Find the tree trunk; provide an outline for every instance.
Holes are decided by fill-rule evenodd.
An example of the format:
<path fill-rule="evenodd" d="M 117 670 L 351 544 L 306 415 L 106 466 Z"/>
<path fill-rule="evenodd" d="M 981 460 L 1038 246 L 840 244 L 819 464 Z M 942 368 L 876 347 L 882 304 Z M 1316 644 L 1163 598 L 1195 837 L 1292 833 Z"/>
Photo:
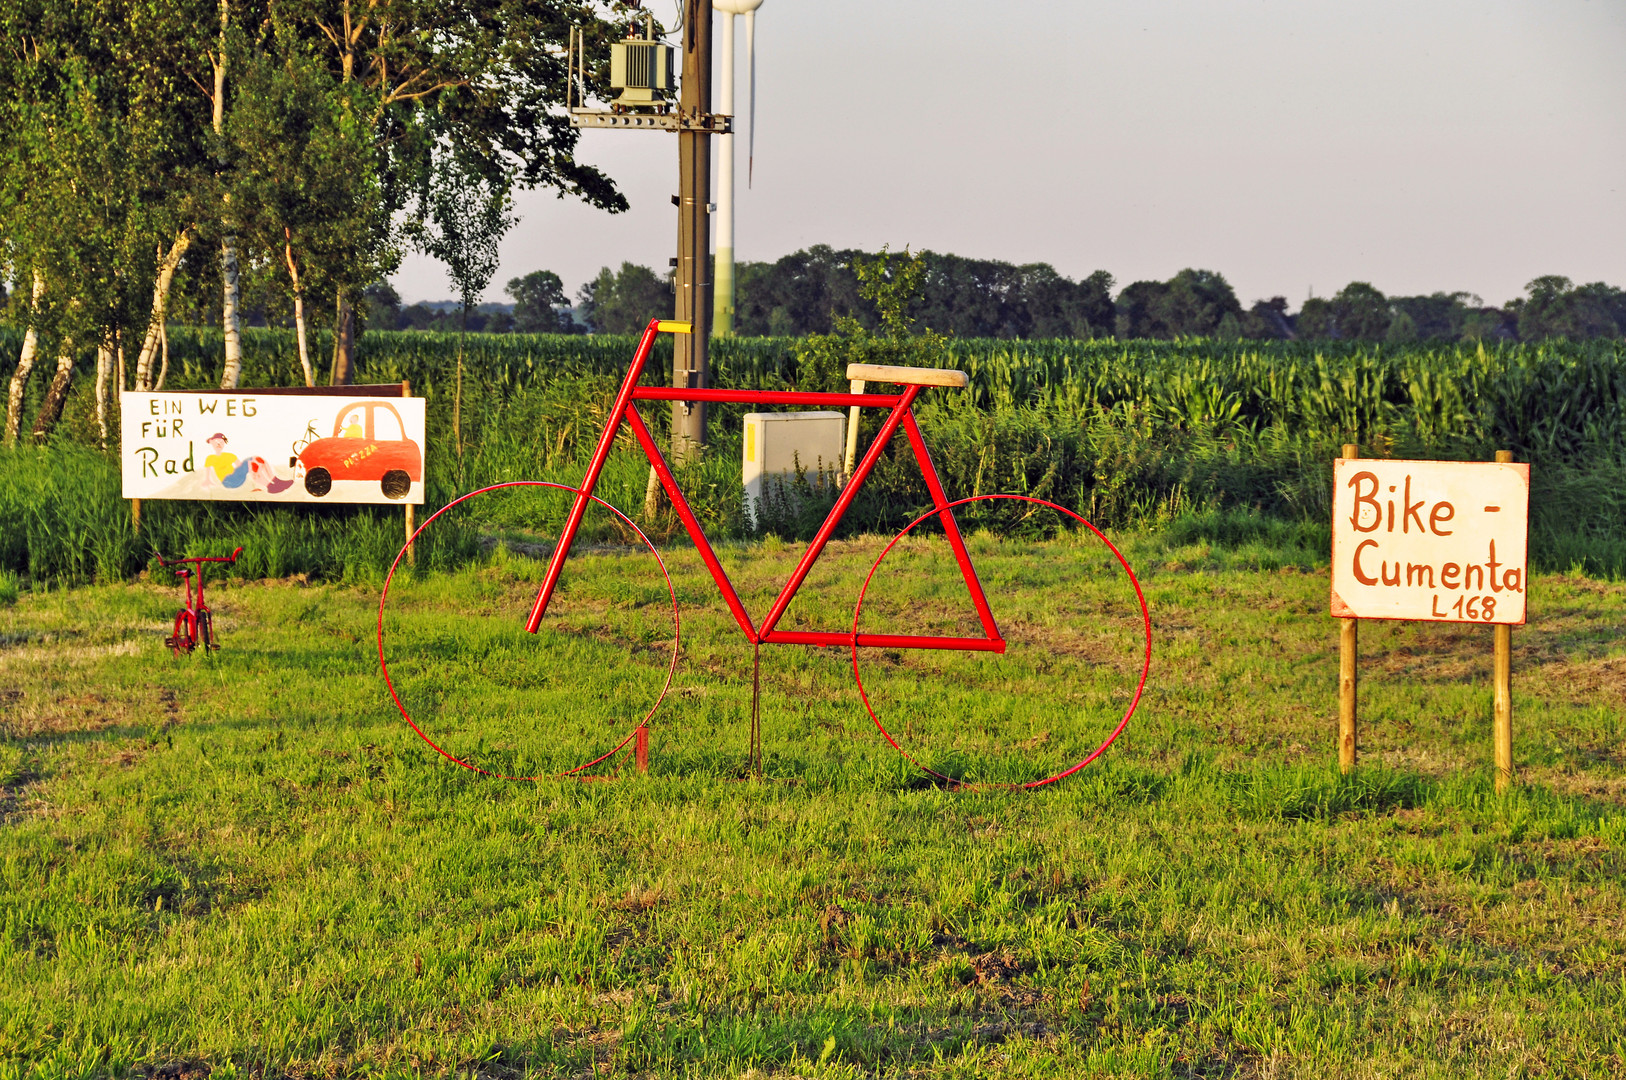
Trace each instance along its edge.
<path fill-rule="evenodd" d="M 113 353 L 108 339 L 104 338 L 97 348 L 95 395 L 96 414 L 101 448 L 106 449 L 108 437 L 107 414 L 107 387 L 113 360 Z"/>
<path fill-rule="evenodd" d="M 153 387 L 153 391 L 162 391 L 169 367 L 169 354 L 166 322 L 160 324 L 161 367 Z"/>
<path fill-rule="evenodd" d="M 330 379 L 330 385 L 351 385 L 354 380 L 354 312 L 348 297 L 341 289 L 338 295 L 337 323 Z"/>
<path fill-rule="evenodd" d="M 239 387 L 241 371 L 240 301 L 237 237 L 230 231 L 231 197 L 228 191 L 223 197 L 224 209 L 223 215 L 228 231 L 222 240 L 222 256 L 224 359 L 221 389 L 230 390 Z M 212 121 L 216 137 L 222 136 L 224 123 L 224 100 L 228 58 L 227 37 L 230 15 L 230 0 L 219 0 L 220 24 L 219 52 L 213 59 L 214 88 Z"/>
<path fill-rule="evenodd" d="M 152 362 L 164 335 L 164 327 L 167 316 L 167 299 L 178 264 L 191 243 L 192 235 L 189 227 L 178 235 L 167 254 L 159 248 L 158 269 L 154 284 L 152 306 L 148 327 L 137 359 L 134 388 L 138 391 L 152 390 Z"/>
<path fill-rule="evenodd" d="M 295 323 L 299 355 L 306 387 L 315 387 L 313 371 L 309 359 L 303 304 L 303 292 L 291 245 L 291 231 L 285 226 L 285 255 L 292 283 Z"/>
<path fill-rule="evenodd" d="M 239 386 L 241 371 L 241 344 L 239 302 L 240 298 L 238 265 L 235 236 L 226 236 L 222 241 L 223 316 L 225 361 L 220 387 L 224 390 L 234 390 Z"/>
<path fill-rule="evenodd" d="M 44 442 L 49 436 L 60 417 L 73 373 L 74 353 L 72 337 L 66 337 L 60 342 L 56 371 L 35 421 L 32 433 L 36 442 Z"/>
<path fill-rule="evenodd" d="M 17 368 L 10 381 L 4 436 L 5 445 L 10 446 L 15 444 L 20 427 L 21 411 L 27 383 L 38 350 L 38 333 L 31 321 L 25 333 Z M 32 302 L 37 305 L 43 292 L 44 282 L 39 272 L 33 273 Z"/>
<path fill-rule="evenodd" d="M 463 452 L 461 437 L 461 393 L 463 378 L 463 353 L 468 310 L 466 302 L 463 307 L 461 318 L 454 395 L 453 428 L 456 451 L 460 459 Z"/>

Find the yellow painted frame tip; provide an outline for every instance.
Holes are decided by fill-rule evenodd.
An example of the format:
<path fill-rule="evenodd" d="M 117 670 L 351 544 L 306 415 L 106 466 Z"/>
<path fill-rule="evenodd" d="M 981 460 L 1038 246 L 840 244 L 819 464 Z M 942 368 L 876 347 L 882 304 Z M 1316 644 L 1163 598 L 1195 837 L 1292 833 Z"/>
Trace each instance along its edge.
<path fill-rule="evenodd" d="M 693 330 L 692 323 L 688 321 L 662 320 L 657 323 L 657 332 L 680 334 L 691 334 Z"/>

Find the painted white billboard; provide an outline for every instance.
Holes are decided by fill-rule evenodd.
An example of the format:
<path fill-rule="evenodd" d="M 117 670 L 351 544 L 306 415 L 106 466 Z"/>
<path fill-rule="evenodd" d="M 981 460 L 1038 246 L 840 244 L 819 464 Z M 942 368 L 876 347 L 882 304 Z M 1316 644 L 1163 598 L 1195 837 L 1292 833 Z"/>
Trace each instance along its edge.
<path fill-rule="evenodd" d="M 1529 464 L 1358 459 L 1335 459 L 1331 614 L 1340 617 L 1406 619 L 1522 625 L 1526 621 Z"/>
<path fill-rule="evenodd" d="M 122 393 L 121 408 L 123 496 L 134 499 L 191 499 L 297 503 L 423 503 L 425 407 L 423 398 L 369 397 L 362 386 L 357 396 L 207 392 Z"/>

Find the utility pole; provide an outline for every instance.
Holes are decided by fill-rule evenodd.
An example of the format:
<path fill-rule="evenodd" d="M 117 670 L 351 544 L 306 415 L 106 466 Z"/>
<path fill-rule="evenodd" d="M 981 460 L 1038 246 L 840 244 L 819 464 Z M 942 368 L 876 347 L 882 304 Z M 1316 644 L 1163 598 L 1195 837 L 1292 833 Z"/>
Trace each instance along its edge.
<path fill-rule="evenodd" d="M 646 31 L 641 37 L 634 22 L 625 40 L 611 44 L 610 89 L 623 91 L 604 108 L 590 108 L 586 33 L 571 30 L 567 105 L 571 127 L 624 130 L 657 130 L 675 132 L 679 138 L 678 253 L 675 263 L 675 319 L 692 324 L 692 333 L 676 335 L 672 379 L 675 388 L 702 388 L 709 380 L 708 350 L 712 319 L 712 274 L 710 254 L 710 136 L 732 131 L 731 116 L 711 114 L 712 0 L 683 0 L 682 75 L 678 108 L 674 113 L 666 96 L 672 89 L 671 47 L 654 38 L 652 19 L 646 16 Z M 692 461 L 706 444 L 704 403 L 674 402 L 672 416 L 672 460 Z M 653 473 L 646 505 L 656 505 L 660 490 Z"/>
<path fill-rule="evenodd" d="M 712 0 L 683 0 L 684 8 L 679 115 L 685 126 L 679 130 L 679 219 L 675 319 L 692 323 L 693 333 L 674 336 L 673 387 L 704 388 L 709 376 L 708 350 L 712 318 L 712 280 L 709 248 L 710 150 L 710 135 L 706 122 L 711 112 L 712 48 Z M 705 406 L 700 402 L 674 402 L 672 408 L 672 455 L 677 462 L 695 460 L 706 441 Z"/>

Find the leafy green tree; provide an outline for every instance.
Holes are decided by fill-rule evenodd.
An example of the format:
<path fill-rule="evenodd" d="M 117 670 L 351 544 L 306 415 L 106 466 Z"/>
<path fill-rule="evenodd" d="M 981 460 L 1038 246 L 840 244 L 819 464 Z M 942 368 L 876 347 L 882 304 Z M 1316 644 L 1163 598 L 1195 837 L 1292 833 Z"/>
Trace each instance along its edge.
<path fill-rule="evenodd" d="M 1066 337 L 1085 339 L 1112 336 L 1115 312 L 1111 294 L 1114 281 L 1110 272 L 1099 270 L 1075 283 L 1057 273 L 1047 264 L 1034 264 L 1024 268 L 1023 292 L 1029 316 L 1028 338 Z"/>
<path fill-rule="evenodd" d="M 1404 315 L 1407 322 L 1398 330 L 1391 326 L 1389 340 L 1403 340 L 1408 327 L 1416 340 L 1430 340 L 1453 341 L 1464 337 L 1466 321 L 1472 309 L 1482 306 L 1477 296 L 1461 291 L 1450 293 L 1441 292 L 1409 297 L 1390 297 L 1388 302 L 1397 324 Z"/>
<path fill-rule="evenodd" d="M 1330 301 L 1325 298 L 1311 297 L 1304 302 L 1297 316 L 1295 325 L 1297 336 L 1304 340 L 1330 339 L 1337 336 L 1336 318 Z"/>
<path fill-rule="evenodd" d="M 953 335 L 1015 338 L 1068 336 L 1084 338 L 1111 335 L 1113 323 L 1112 276 L 1101 270 L 1077 283 L 1057 273 L 1048 263 L 1017 265 L 996 260 L 978 260 L 924 251 L 917 254 L 925 269 L 919 292 L 911 302 L 911 313 L 921 326 Z M 837 319 L 850 316 L 871 330 L 878 328 L 879 316 L 860 294 L 857 265 L 868 257 L 861 252 L 817 245 L 770 263 L 739 263 L 736 323 L 741 334 L 794 335 L 831 332 Z"/>
<path fill-rule="evenodd" d="M 1121 292 L 1116 303 L 1116 331 L 1119 338 L 1170 338 L 1184 336 L 1212 336 L 1219 333 L 1222 321 L 1231 316 L 1228 332 L 1240 336 L 1242 309 L 1233 291 L 1222 275 L 1211 271 L 1185 269 L 1165 283 L 1152 281 L 1135 282 Z"/>
<path fill-rule="evenodd" d="M 1345 339 L 1369 341 L 1380 341 L 1385 339 L 1393 318 L 1388 299 L 1377 289 L 1365 282 L 1351 282 L 1332 298 L 1330 304 L 1337 336 Z"/>
<path fill-rule="evenodd" d="M 1138 281 L 1131 284 L 1120 292 L 1115 305 L 1115 335 L 1122 339 L 1147 338 L 1166 338 L 1174 336 L 1166 321 L 1166 306 L 1167 284 L 1155 281 Z"/>
<path fill-rule="evenodd" d="M 741 335 L 797 336 L 810 333 L 830 333 L 837 317 L 854 316 L 873 328 L 876 318 L 860 296 L 853 261 L 863 257 L 860 251 L 834 249 L 827 245 L 814 245 L 770 263 L 742 262 L 736 266 L 736 329 Z"/>
<path fill-rule="evenodd" d="M 596 278 L 582 287 L 578 294 L 578 311 L 593 332 L 611 334 L 641 333 L 651 318 L 669 317 L 675 306 L 670 280 L 662 280 L 650 268 L 624 261 L 619 271 L 602 268 Z"/>
<path fill-rule="evenodd" d="M 513 330 L 522 333 L 572 333 L 575 325 L 568 312 L 560 310 L 569 306 L 558 274 L 545 270 L 536 270 L 524 276 L 511 279 L 504 290 L 515 302 L 513 314 Z"/>
<path fill-rule="evenodd" d="M 1527 296 L 1509 305 L 1516 315 L 1519 338 L 1530 341 L 1563 336 L 1575 340 L 1599 337 L 1619 337 L 1626 327 L 1616 320 L 1614 308 L 1618 305 L 1626 313 L 1626 305 L 1619 290 L 1600 282 L 1577 289 L 1567 277 L 1549 275 L 1533 279 L 1526 287 Z"/>
<path fill-rule="evenodd" d="M 939 366 L 948 338 L 934 330 L 914 331 L 916 319 L 909 313 L 919 302 L 927 270 L 925 259 L 906 250 L 893 255 L 884 248 L 876 257 L 856 259 L 854 267 L 861 296 L 876 311 L 879 325 L 874 331 L 852 316 L 837 317 L 833 334 L 805 336 L 796 346 L 796 386 L 798 390 L 839 391 L 847 388 L 846 369 L 849 362 L 902 366 Z"/>
<path fill-rule="evenodd" d="M 1161 321 L 1171 336 L 1211 336 L 1217 334 L 1224 319 L 1228 316 L 1240 319 L 1241 307 L 1231 287 L 1222 275 L 1213 271 L 1184 269 L 1167 282 L 1167 289 L 1161 299 Z"/>
<path fill-rule="evenodd" d="M 1256 301 L 1242 319 L 1242 336 L 1249 339 L 1262 340 L 1289 340 L 1295 337 L 1294 325 L 1287 315 L 1288 301 L 1283 297 L 1277 296 L 1269 299 Z"/>
<path fill-rule="evenodd" d="M 232 150 L 232 194 L 241 234 L 258 253 L 286 269 L 301 364 L 307 386 L 316 384 L 307 344 L 305 297 L 311 293 L 337 295 L 364 280 L 378 280 L 395 268 L 397 258 L 378 172 L 373 132 L 363 123 L 369 108 L 368 94 L 357 82 L 341 83 L 319 62 L 310 44 L 300 39 L 295 27 L 274 13 L 256 41 L 245 43 L 239 62 L 239 88 L 225 126 Z"/>
<path fill-rule="evenodd" d="M 427 200 L 428 218 L 413 223 L 413 234 L 422 250 L 444 263 L 455 284 L 461 305 L 453 423 L 456 448 L 461 455 L 461 407 L 464 348 L 470 312 L 498 267 L 500 239 L 514 223 L 506 177 L 482 173 L 479 164 L 448 148 L 439 156 Z"/>

